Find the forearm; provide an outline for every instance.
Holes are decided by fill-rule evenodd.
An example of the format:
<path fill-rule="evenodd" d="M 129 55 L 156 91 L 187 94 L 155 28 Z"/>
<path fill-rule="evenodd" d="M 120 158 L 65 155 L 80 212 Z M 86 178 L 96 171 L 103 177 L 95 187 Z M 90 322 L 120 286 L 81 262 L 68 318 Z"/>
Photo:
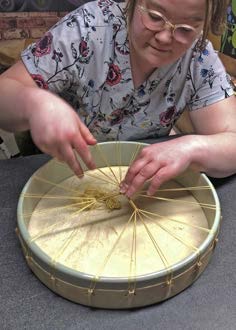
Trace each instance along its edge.
<path fill-rule="evenodd" d="M 29 128 L 28 114 L 28 110 L 30 106 L 30 96 L 32 89 L 37 89 L 37 87 L 33 87 L 25 86 L 21 83 L 13 79 L 9 78 L 0 78 L 0 93 L 1 97 L 0 110 L 0 127 L 5 130 L 12 131 L 19 131 L 28 130 Z"/>
<path fill-rule="evenodd" d="M 185 142 L 193 146 L 192 157 L 191 163 L 193 167 L 198 169 L 203 172 L 213 177 L 225 177 L 236 173 L 236 132 L 223 132 L 219 133 L 210 135 L 192 135 L 186 136 L 189 140 Z"/>

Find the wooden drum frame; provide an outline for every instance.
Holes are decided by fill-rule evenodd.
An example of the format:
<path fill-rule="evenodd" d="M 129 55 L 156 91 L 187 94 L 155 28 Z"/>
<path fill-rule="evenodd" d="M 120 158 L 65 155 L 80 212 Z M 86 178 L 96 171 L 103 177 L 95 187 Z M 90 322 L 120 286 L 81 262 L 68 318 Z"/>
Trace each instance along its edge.
<path fill-rule="evenodd" d="M 82 179 L 75 177 L 69 167 L 53 159 L 37 170 L 27 182 L 19 198 L 17 215 L 18 219 L 17 231 L 27 263 L 36 276 L 48 287 L 58 294 L 72 301 L 85 305 L 102 308 L 119 309 L 139 307 L 156 303 L 176 295 L 194 282 L 207 266 L 216 244 L 220 223 L 220 204 L 215 189 L 206 175 L 189 171 L 163 185 L 152 198 L 145 193 L 146 186 L 131 201 L 119 193 L 119 184 L 130 164 L 142 148 L 148 144 L 132 142 L 104 142 L 90 148 L 98 169 L 91 171 L 84 168 L 85 174 Z"/>

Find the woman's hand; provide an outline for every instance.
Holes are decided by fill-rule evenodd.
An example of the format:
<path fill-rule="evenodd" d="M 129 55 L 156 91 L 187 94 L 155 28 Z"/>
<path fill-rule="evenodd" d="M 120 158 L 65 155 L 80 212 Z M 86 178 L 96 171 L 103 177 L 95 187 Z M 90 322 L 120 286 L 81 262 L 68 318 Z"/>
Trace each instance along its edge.
<path fill-rule="evenodd" d="M 195 150 L 193 136 L 184 136 L 177 138 L 147 146 L 142 150 L 136 159 L 131 165 L 121 185 L 120 191 L 126 195 L 129 198 L 141 188 L 146 181 L 150 180 L 150 184 L 147 191 L 147 195 L 153 195 L 160 186 L 160 185 L 183 172 L 191 165 L 193 165 L 192 160 L 192 156 Z"/>
<path fill-rule="evenodd" d="M 90 170 L 96 167 L 94 160 L 92 158 L 88 145 L 92 145 L 96 144 L 96 140 L 72 108 L 64 100 L 49 92 L 34 88 L 32 88 L 27 90 L 27 96 L 28 100 L 27 105 L 27 114 L 29 126 L 33 140 L 40 150 L 56 158 L 60 161 L 64 161 L 68 164 L 75 174 L 79 176 L 83 174 L 83 171 L 75 153 L 76 151 Z"/>
<path fill-rule="evenodd" d="M 39 88 L 34 81 L 26 69 L 22 61 L 19 61 L 0 76 L 0 93 L 1 97 L 0 108 L 0 126 L 4 129 L 12 132 L 30 130 L 34 142 L 40 150 L 68 164 L 75 174 L 82 175 L 83 171 L 79 162 L 75 154 L 76 151 L 90 170 L 96 167 L 88 146 L 96 144 L 96 140 L 89 131 L 69 104 L 61 98 L 50 92 Z"/>

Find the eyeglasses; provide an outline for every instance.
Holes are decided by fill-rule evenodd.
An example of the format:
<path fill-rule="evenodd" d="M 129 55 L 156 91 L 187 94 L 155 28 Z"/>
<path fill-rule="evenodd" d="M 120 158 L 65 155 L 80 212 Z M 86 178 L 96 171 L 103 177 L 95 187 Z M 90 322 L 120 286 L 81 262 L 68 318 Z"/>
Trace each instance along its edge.
<path fill-rule="evenodd" d="M 139 4 L 138 8 L 139 8 L 143 24 L 146 28 L 152 31 L 159 32 L 163 30 L 167 27 L 171 29 L 172 34 L 175 40 L 181 43 L 186 44 L 192 41 L 196 36 L 198 32 L 196 29 L 191 26 L 183 24 L 172 24 L 164 15 L 157 11 L 149 9 Z"/>

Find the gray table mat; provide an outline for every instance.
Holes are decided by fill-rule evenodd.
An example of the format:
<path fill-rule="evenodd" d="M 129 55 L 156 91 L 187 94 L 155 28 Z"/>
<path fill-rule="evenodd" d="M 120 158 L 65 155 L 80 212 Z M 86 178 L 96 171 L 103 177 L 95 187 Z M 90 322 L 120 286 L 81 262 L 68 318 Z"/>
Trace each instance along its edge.
<path fill-rule="evenodd" d="M 207 268 L 196 282 L 178 295 L 164 302 L 147 307 L 134 310 L 122 310 L 118 311 L 94 309 L 73 303 L 55 294 L 42 284 L 33 274 L 25 263 L 18 240 L 15 234 L 16 220 L 16 211 L 19 195 L 25 183 L 37 168 L 49 159 L 44 155 L 26 157 L 0 161 L 0 308 L 0 329 L 120 329 L 187 329 L 202 330 L 223 329 L 230 330 L 236 329 L 236 207 L 235 203 L 236 197 L 236 176 L 225 179 L 213 180 L 221 202 L 223 219 L 218 244 L 211 260 Z"/>

